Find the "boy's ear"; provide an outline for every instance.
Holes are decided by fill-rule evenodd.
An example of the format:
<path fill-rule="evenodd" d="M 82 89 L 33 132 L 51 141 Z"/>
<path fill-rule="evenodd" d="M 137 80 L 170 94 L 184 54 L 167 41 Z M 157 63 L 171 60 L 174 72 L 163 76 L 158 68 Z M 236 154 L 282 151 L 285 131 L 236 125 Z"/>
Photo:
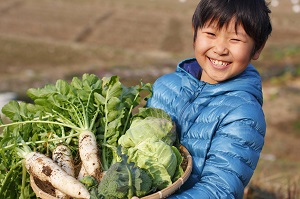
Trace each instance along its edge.
<path fill-rule="evenodd" d="M 260 56 L 261 53 L 265 46 L 266 42 L 261 46 L 261 48 L 256 51 L 252 58 L 253 60 L 257 60 Z"/>

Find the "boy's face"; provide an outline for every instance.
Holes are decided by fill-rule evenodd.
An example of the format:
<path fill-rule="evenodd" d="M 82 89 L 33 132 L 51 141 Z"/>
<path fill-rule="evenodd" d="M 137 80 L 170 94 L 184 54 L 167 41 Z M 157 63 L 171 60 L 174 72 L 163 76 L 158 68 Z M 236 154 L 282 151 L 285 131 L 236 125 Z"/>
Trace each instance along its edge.
<path fill-rule="evenodd" d="M 202 28 L 198 28 L 197 37 L 194 44 L 195 57 L 202 68 L 203 69 L 201 77 L 201 80 L 209 83 L 214 84 L 221 82 L 237 75 L 244 71 L 248 64 L 250 63 L 251 59 L 258 59 L 262 48 L 258 51 L 251 57 L 254 46 L 254 40 L 246 34 L 244 28 L 239 24 L 235 30 L 235 21 L 231 20 L 229 24 L 222 27 L 222 29 L 218 29 L 216 23 L 212 23 L 210 26 L 206 25 Z"/>

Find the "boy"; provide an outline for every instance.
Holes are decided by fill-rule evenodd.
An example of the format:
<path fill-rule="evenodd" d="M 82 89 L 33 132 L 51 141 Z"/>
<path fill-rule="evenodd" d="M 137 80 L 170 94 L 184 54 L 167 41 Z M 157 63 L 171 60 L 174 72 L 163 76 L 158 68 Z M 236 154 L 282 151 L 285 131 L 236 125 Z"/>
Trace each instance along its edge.
<path fill-rule="evenodd" d="M 176 125 L 181 144 L 185 146 L 193 157 L 193 171 L 186 183 L 182 186 L 180 190 L 168 198 L 242 198 L 244 189 L 250 180 L 256 167 L 264 142 L 266 127 L 262 105 L 263 101 L 261 79 L 256 69 L 251 65 L 249 61 L 258 59 L 263 48 L 272 30 L 269 15 L 270 11 L 264 0 L 201 0 L 196 9 L 192 19 L 194 35 L 194 46 L 195 58 L 185 60 L 178 64 L 177 70 L 173 73 L 162 76 L 153 84 L 153 96 L 147 101 L 147 106 L 161 108 L 170 114 Z"/>

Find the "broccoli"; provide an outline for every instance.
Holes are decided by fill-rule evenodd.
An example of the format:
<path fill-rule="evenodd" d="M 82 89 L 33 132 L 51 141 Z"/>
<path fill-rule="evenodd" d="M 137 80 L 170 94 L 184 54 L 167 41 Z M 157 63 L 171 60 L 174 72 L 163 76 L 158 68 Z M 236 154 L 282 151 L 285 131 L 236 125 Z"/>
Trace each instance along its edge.
<path fill-rule="evenodd" d="M 85 185 L 86 188 L 89 189 L 90 189 L 97 186 L 98 182 L 97 181 L 94 177 L 90 176 L 84 176 L 81 180 L 80 178 L 80 182 Z"/>
<path fill-rule="evenodd" d="M 96 190 L 91 191 L 91 198 L 112 199 L 130 199 L 134 196 L 142 197 L 146 195 L 152 191 L 152 178 L 147 174 L 145 170 L 141 169 L 132 162 L 128 163 L 127 160 L 127 155 L 121 154 L 122 160 L 123 161 L 114 163 L 106 172 L 98 186 Z"/>

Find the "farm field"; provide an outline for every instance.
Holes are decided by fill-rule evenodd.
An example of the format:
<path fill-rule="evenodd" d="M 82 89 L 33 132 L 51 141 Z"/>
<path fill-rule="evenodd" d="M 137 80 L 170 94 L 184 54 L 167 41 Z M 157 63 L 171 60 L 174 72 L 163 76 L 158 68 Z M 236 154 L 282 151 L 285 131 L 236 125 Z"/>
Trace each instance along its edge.
<path fill-rule="evenodd" d="M 53 83 L 58 79 L 70 80 L 73 76 L 80 76 L 84 73 L 92 73 L 101 76 L 119 75 L 121 81 L 128 85 L 137 84 L 141 81 L 152 83 L 158 76 L 174 71 L 177 63 L 183 59 L 193 56 L 191 18 L 198 1 L 192 0 L 129 0 L 123 1 L 111 0 L 0 0 L 0 93 L 11 92 L 17 93 L 19 100 L 26 100 L 26 90 L 32 87 L 41 87 L 48 83 Z M 278 7 L 270 7 L 272 11 L 271 17 L 273 25 L 273 32 L 260 59 L 254 62 L 263 77 L 264 93 L 265 97 L 264 108 L 268 126 L 265 145 L 257 170 L 249 185 L 245 198 L 283 198 L 289 199 L 300 198 L 300 81 L 300 14 L 292 11 L 292 3 L 288 0 L 280 0 Z"/>

